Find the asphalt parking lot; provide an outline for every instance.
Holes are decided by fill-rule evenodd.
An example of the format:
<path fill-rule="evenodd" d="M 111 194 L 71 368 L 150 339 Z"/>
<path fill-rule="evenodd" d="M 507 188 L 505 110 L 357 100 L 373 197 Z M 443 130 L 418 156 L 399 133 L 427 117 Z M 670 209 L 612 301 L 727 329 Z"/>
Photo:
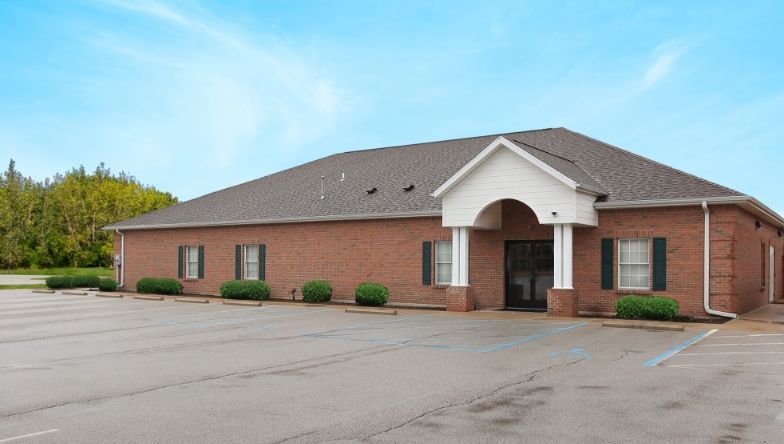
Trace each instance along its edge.
<path fill-rule="evenodd" d="M 25 290 L 0 291 L 0 442 L 314 442 L 333 441 L 428 442 L 780 442 L 784 433 L 784 334 L 741 332 L 700 328 L 673 332 L 602 328 L 598 322 L 567 320 L 538 321 L 511 314 L 452 315 L 438 312 L 404 312 L 398 316 L 350 314 L 337 307 L 270 303 L 261 308 L 31 293 Z"/>

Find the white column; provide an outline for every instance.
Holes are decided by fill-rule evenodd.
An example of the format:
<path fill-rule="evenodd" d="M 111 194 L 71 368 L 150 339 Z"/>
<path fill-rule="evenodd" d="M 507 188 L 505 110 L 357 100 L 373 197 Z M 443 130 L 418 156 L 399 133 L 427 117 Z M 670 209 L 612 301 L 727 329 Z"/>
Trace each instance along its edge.
<path fill-rule="evenodd" d="M 562 247 L 563 245 L 562 254 L 562 276 L 563 280 L 561 288 L 569 289 L 573 289 L 573 228 L 571 224 L 564 224 L 562 230 L 563 234 Z"/>
<path fill-rule="evenodd" d="M 573 228 L 571 224 L 554 224 L 554 288 L 565 289 L 573 289 Z"/>
<path fill-rule="evenodd" d="M 468 231 L 468 227 L 452 227 L 452 277 L 451 286 L 468 286 L 469 264 L 469 252 Z"/>
<path fill-rule="evenodd" d="M 562 224 L 555 224 L 554 227 L 554 288 L 562 288 L 563 284 L 562 249 L 563 251 L 563 228 Z"/>
<path fill-rule="evenodd" d="M 461 270 L 460 261 L 460 227 L 452 227 L 452 279 L 451 286 L 460 286 L 460 268 Z"/>
<path fill-rule="evenodd" d="M 460 227 L 460 275 L 460 286 L 469 286 L 469 252 L 468 229 L 467 227 Z"/>

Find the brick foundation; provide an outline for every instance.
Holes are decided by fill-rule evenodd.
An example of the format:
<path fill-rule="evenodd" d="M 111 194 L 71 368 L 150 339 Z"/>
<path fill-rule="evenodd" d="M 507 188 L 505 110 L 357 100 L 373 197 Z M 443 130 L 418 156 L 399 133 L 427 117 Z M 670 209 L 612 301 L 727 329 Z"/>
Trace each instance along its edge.
<path fill-rule="evenodd" d="M 471 287 L 465 286 L 451 286 L 447 288 L 447 310 L 449 311 L 466 312 L 475 310 L 475 304 L 471 289 Z"/>
<path fill-rule="evenodd" d="M 554 316 L 571 317 L 578 317 L 579 299 L 577 290 L 571 289 L 558 289 L 552 288 L 547 290 L 548 315 Z"/>

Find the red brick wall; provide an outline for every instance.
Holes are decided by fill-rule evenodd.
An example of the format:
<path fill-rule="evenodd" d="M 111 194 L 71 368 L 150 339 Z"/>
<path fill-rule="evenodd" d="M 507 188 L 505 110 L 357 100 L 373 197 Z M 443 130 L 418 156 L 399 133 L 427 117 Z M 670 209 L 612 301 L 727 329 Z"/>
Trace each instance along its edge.
<path fill-rule="evenodd" d="M 390 302 L 446 305 L 446 289 L 421 284 L 422 240 L 451 240 L 451 229 L 442 227 L 440 218 L 420 218 L 157 230 L 126 231 L 126 282 L 131 290 L 140 277 L 177 277 L 177 245 L 203 245 L 205 249 L 205 280 L 183 281 L 186 293 L 217 294 L 220 283 L 234 278 L 234 245 L 265 243 L 267 250 L 266 276 L 275 297 L 286 297 L 292 288 L 297 288 L 299 297 L 301 285 L 309 279 L 327 279 L 333 283 L 335 300 L 353 300 L 353 288 L 362 281 L 380 282 L 391 289 Z M 666 208 L 607 210 L 599 211 L 599 227 L 574 229 L 574 288 L 579 290 L 580 310 L 584 312 L 613 312 L 615 301 L 629 292 L 600 289 L 600 243 L 602 238 L 667 237 L 667 290 L 657 293 L 678 299 L 683 314 L 703 317 L 703 212 L 699 206 Z M 711 206 L 711 301 L 713 309 L 742 313 L 767 303 L 767 286 L 761 291 L 760 244 L 776 247 L 776 295 L 780 299 L 783 291 L 784 244 L 776 229 L 765 223 L 759 231 L 754 228 L 755 217 L 736 206 Z M 513 201 L 503 201 L 502 206 L 502 230 L 473 230 L 470 234 L 470 276 L 471 294 L 478 308 L 502 308 L 504 304 L 504 240 L 553 239 L 553 226 L 540 226 L 534 214 L 526 205 Z M 617 287 L 618 272 L 616 243 L 613 276 Z M 119 241 L 116 237 L 115 254 L 119 253 Z"/>
<path fill-rule="evenodd" d="M 505 240 L 533 240 L 554 239 L 553 227 L 548 225 L 540 225 L 536 216 L 530 208 L 519 202 L 505 199 L 502 203 L 502 230 L 474 230 L 470 232 L 469 247 L 470 260 L 469 265 L 469 283 L 473 290 L 473 295 L 478 309 L 491 308 L 503 308 L 505 304 Z"/>
<path fill-rule="evenodd" d="M 125 231 L 126 265 L 125 277 L 127 288 L 134 289 L 135 284 L 141 277 L 177 277 L 177 245 L 203 245 L 205 249 L 205 279 L 192 281 L 182 280 L 185 292 L 193 294 L 218 294 L 220 283 L 235 278 L 235 244 L 266 244 L 266 277 L 274 297 L 286 297 L 292 288 L 297 288 L 297 296 L 301 298 L 301 284 L 312 279 L 327 279 L 333 284 L 333 299 L 354 300 L 353 291 L 356 285 L 367 280 L 380 283 L 391 289 L 390 302 L 446 305 L 446 289 L 422 285 L 422 244 L 424 240 L 451 239 L 451 229 L 441 227 L 441 218 L 433 217 L 379 220 L 347 221 L 246 226 Z M 119 253 L 119 239 L 115 237 L 115 254 Z"/>

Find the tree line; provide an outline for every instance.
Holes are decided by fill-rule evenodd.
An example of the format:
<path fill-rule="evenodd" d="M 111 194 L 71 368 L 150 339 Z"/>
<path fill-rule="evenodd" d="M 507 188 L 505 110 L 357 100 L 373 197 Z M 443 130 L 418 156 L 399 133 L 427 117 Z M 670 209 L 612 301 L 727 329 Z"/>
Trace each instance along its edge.
<path fill-rule="evenodd" d="M 176 204 L 178 200 L 170 194 L 142 184 L 132 176 L 122 172 L 114 175 L 102 162 L 93 172 L 88 173 L 83 166 L 41 181 L 26 177 L 16 169 L 15 161 L 11 159 L 7 170 L 0 175 L 0 267 L 8 268 L 29 267 L 87 267 L 111 265 L 113 233 L 101 230 L 104 226 L 154 210 Z"/>

